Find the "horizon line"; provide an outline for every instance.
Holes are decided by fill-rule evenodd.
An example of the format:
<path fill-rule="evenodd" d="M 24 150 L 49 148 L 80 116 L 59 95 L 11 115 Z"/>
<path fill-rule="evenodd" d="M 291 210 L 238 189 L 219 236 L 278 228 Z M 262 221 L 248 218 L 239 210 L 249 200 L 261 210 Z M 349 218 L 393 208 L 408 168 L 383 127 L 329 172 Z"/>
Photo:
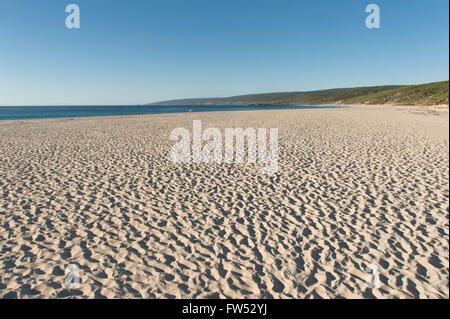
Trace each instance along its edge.
<path fill-rule="evenodd" d="M 239 94 L 235 95 L 221 96 L 210 97 L 212 96 L 202 97 L 195 97 L 179 98 L 171 99 L 159 100 L 152 102 L 148 102 L 136 104 L 64 104 L 60 103 L 54 104 L 48 104 L 44 105 L 40 104 L 26 105 L 0 105 L 0 107 L 56 107 L 79 106 L 147 106 L 150 104 L 158 105 L 155 103 L 161 103 L 173 101 L 186 100 L 209 99 L 222 99 L 253 95 L 273 94 L 282 93 L 302 93 L 323 91 L 330 90 L 342 89 L 365 88 L 373 87 L 392 86 L 404 87 L 407 86 L 421 85 L 444 82 L 449 82 L 449 79 L 445 80 L 441 80 L 423 83 L 409 84 L 390 84 L 359 86 L 337 87 L 317 89 L 310 90 L 304 91 L 277 91 L 257 93 Z"/>

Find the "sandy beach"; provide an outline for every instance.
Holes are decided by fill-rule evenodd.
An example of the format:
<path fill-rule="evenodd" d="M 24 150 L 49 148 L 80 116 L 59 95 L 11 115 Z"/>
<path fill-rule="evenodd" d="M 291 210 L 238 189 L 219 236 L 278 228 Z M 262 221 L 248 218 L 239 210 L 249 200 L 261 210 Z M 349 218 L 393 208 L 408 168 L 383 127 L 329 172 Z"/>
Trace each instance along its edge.
<path fill-rule="evenodd" d="M 449 109 L 428 110 L 418 107 L 363 106 L 339 109 L 220 112 L 92 118 L 3 121 L 0 125 L 0 297 L 7 298 L 403 298 L 449 298 Z M 192 120 L 201 120 L 205 127 L 229 128 L 234 127 L 279 128 L 279 170 L 271 175 L 260 174 L 258 164 L 175 164 L 168 159 L 171 147 L 170 132 L 177 127 L 192 128 Z M 70 263 L 80 268 L 81 286 L 76 289 L 67 289 L 65 270 Z M 367 281 L 369 264 L 379 267 L 380 288 L 369 288 Z"/>

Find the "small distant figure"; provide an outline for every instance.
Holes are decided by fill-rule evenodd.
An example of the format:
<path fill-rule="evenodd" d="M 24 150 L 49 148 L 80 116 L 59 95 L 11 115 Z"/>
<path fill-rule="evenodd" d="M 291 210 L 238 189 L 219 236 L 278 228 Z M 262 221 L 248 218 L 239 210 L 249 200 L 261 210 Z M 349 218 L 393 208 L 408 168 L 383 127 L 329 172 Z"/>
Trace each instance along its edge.
<path fill-rule="evenodd" d="M 193 112 L 192 111 L 192 108 L 189 108 L 189 113 Z"/>

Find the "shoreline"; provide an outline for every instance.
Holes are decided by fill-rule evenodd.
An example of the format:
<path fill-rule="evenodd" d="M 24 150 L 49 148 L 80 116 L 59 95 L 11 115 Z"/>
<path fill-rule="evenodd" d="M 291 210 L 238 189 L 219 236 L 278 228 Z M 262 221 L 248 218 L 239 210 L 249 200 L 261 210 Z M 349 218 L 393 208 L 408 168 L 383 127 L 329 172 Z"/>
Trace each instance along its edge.
<path fill-rule="evenodd" d="M 372 105 L 366 104 L 322 104 L 320 105 L 294 105 L 297 106 L 311 106 L 311 108 L 300 109 L 272 109 L 250 110 L 229 110 L 225 111 L 221 110 L 217 111 L 191 112 L 159 113 L 120 115 L 89 116 L 71 117 L 56 117 L 46 118 L 24 119 L 4 120 L 0 119 L 0 125 L 3 125 L 16 122 L 32 122 L 37 121 L 60 120 L 64 120 L 69 121 L 73 120 L 90 119 L 115 118 L 125 117 L 154 116 L 161 116 L 179 114 L 198 114 L 209 113 L 244 112 L 278 111 L 305 110 L 315 110 L 314 106 L 326 107 L 327 106 L 345 108 L 371 108 L 369 107 L 378 108 L 397 108 L 400 110 L 406 110 L 409 108 L 416 108 L 415 111 L 427 111 L 427 110 L 439 112 L 449 112 L 449 106 L 445 105 L 428 106 L 426 105 L 404 105 L 382 104 L 376 104 Z M 201 107 L 206 105 L 197 105 Z M 286 107 L 291 105 L 282 105 Z M 320 109 L 327 109 L 325 108 L 317 108 Z"/>

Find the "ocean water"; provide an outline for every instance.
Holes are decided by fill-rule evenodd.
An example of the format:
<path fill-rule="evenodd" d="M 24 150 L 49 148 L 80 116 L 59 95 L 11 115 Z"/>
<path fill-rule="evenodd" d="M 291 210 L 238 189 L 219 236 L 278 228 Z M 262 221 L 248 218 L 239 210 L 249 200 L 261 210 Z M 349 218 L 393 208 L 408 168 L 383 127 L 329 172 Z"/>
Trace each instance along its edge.
<path fill-rule="evenodd" d="M 224 105 L 191 106 L 187 105 L 183 106 L 160 106 L 154 105 L 148 106 L 142 105 L 124 105 L 122 106 L 29 106 L 23 107 L 19 106 L 9 107 L 0 107 L 0 120 L 21 120 L 32 119 L 55 118 L 69 118 L 82 117 L 105 116 L 133 115 L 178 113 L 197 112 L 230 111 L 271 110 L 294 109 L 306 109 L 341 108 L 337 106 L 269 106 Z"/>

